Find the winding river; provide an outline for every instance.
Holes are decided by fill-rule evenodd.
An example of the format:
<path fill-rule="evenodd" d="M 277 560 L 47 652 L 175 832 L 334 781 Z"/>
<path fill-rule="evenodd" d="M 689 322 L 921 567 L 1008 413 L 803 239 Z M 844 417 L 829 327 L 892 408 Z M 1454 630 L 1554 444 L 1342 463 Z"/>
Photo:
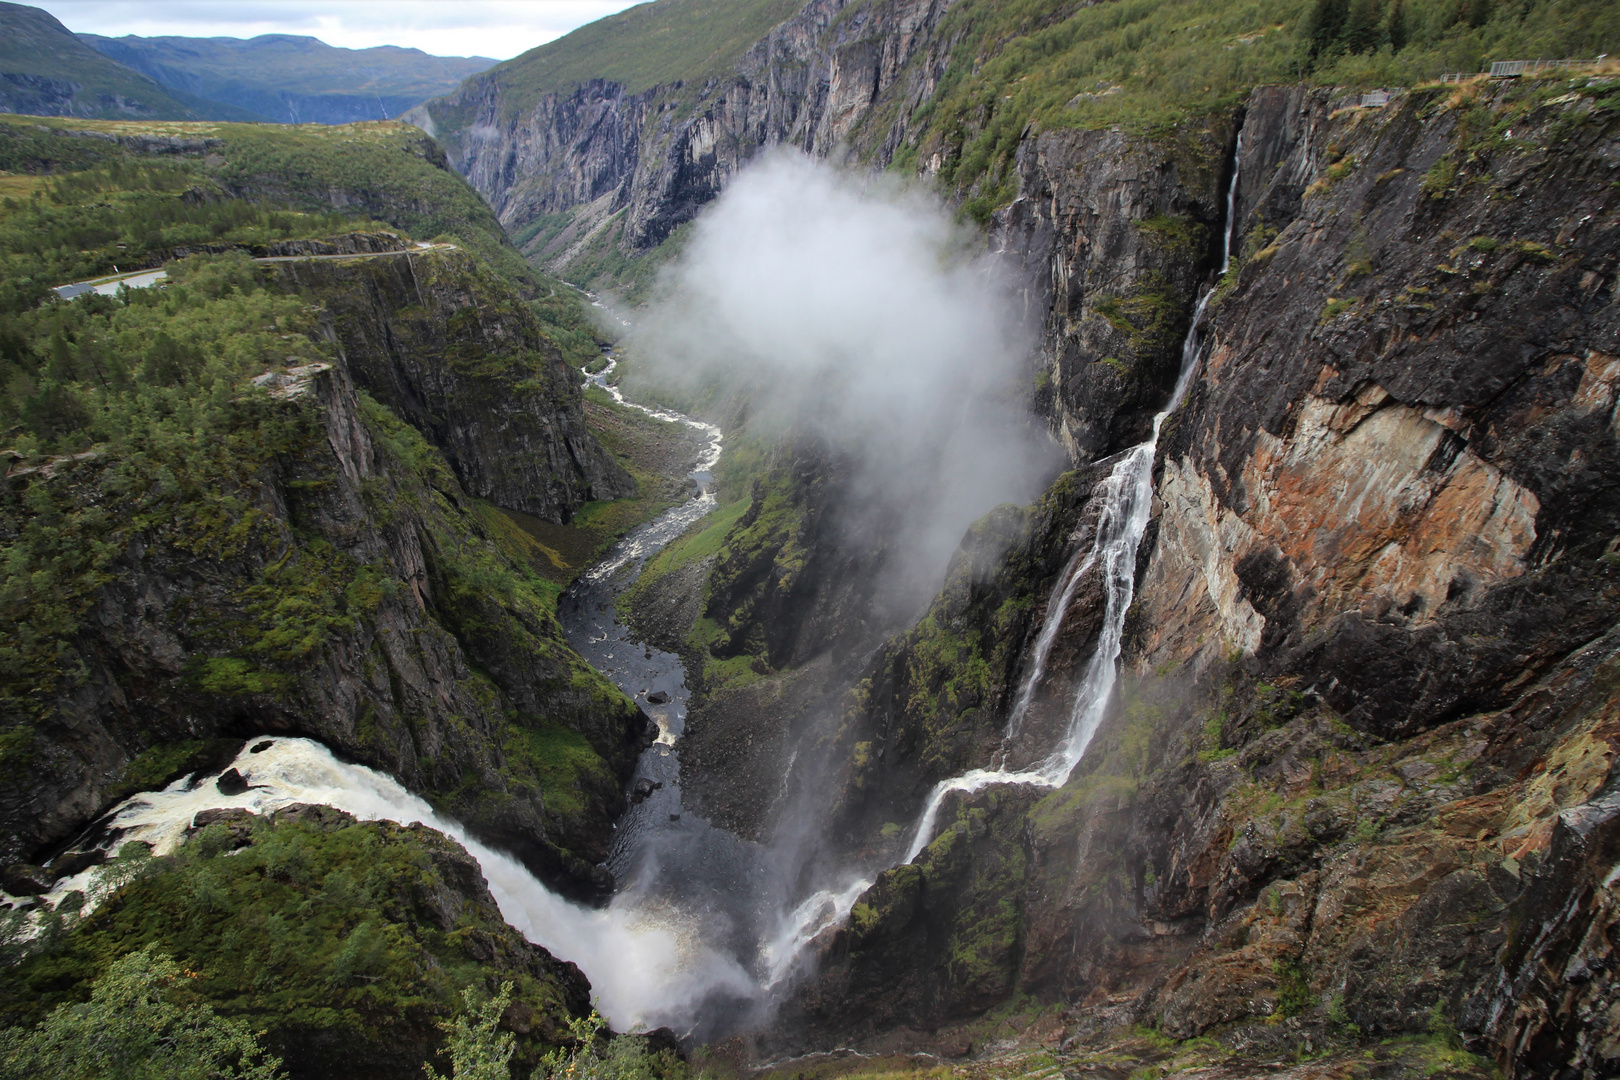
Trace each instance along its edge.
<path fill-rule="evenodd" d="M 617 364 L 611 356 L 604 371 L 586 377 L 623 405 L 664 421 L 684 424 L 702 432 L 707 443 L 690 474 L 698 494 L 630 532 L 564 593 L 558 613 L 570 643 L 642 706 L 658 725 L 659 735 L 640 760 L 630 790 L 636 796 L 618 823 L 608 865 L 620 885 L 605 909 L 574 904 L 551 891 L 514 858 L 484 844 L 383 772 L 339 761 L 323 744 L 307 739 L 267 734 L 248 740 L 231 766 L 249 783 L 247 790 L 227 796 L 215 782 L 221 774 L 184 777 L 163 790 L 135 795 L 108 812 L 92 829 L 99 849 L 111 854 L 130 841 L 145 842 L 157 856 L 173 852 L 201 810 L 238 807 L 265 814 L 295 803 L 326 803 L 365 819 L 427 824 L 459 841 L 478 861 L 504 917 L 530 939 L 584 970 L 603 1013 L 619 1031 L 672 1025 L 680 1034 L 703 1038 L 754 1014 L 787 967 L 780 945 L 804 940 L 783 923 L 769 851 L 710 825 L 682 808 L 677 750 L 690 696 L 681 658 L 634 640 L 616 617 L 615 602 L 652 555 L 713 509 L 712 472 L 723 450 L 721 429 L 683 415 L 629 402 L 607 381 Z M 122 884 L 118 864 L 113 862 L 63 878 L 41 900 L 53 906 L 73 891 L 85 893 L 87 911 Z"/>

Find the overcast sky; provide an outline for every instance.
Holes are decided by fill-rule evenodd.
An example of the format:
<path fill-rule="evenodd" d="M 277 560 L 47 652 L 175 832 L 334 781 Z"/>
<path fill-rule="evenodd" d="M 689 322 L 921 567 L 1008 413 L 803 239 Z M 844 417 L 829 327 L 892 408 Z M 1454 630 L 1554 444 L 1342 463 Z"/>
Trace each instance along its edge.
<path fill-rule="evenodd" d="M 388 44 L 418 48 L 433 55 L 489 57 L 504 60 L 549 41 L 576 28 L 633 5 L 636 0 L 138 0 L 20 0 L 48 10 L 72 31 L 110 36 L 137 35 L 225 36 L 245 38 L 268 33 L 310 35 L 336 47 L 361 48 Z"/>

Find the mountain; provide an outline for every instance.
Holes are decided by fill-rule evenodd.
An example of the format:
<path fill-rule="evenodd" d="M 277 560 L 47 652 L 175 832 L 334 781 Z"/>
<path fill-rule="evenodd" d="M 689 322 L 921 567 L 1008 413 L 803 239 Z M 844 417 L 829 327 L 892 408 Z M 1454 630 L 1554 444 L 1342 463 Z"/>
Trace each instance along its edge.
<path fill-rule="evenodd" d="M 0 2 L 0 112 L 105 118 L 200 119 L 206 114 L 151 79 L 105 57 L 79 40 L 49 13 L 37 8 Z M 248 119 L 238 114 L 231 119 Z"/>
<path fill-rule="evenodd" d="M 825 528 L 851 508 L 838 449 L 785 438 L 759 451 L 744 501 L 655 560 L 625 617 L 660 647 L 681 651 L 696 684 L 680 765 L 686 805 L 751 839 L 804 825 L 781 762 L 823 757 L 813 782 L 831 805 L 819 841 L 871 882 L 815 947 L 816 965 L 755 1044 L 760 1060 L 839 1046 L 969 1057 L 992 1074 L 1252 1076 L 1285 1059 L 1317 1061 L 1285 1075 L 1420 1074 L 1601 1077 L 1620 1068 L 1612 1032 L 1620 809 L 1614 694 L 1620 602 L 1614 583 L 1617 319 L 1613 172 L 1620 122 L 1620 11 L 1592 3 L 1059 4 L 811 0 L 723 62 L 662 69 L 659 39 L 625 24 L 610 64 L 599 40 L 574 35 L 487 72 L 406 116 L 436 137 L 532 261 L 581 283 L 637 288 L 749 161 L 776 144 L 928 181 L 982 228 L 1041 324 L 1028 397 L 1071 467 L 1034 506 L 999 508 L 971 527 L 932 605 L 907 626 L 883 625 L 871 601 L 893 538 Z M 1054 785 L 982 772 L 1036 767 L 1082 713 L 1090 719 L 1075 767 Z M 1582 59 L 1517 79 L 1473 78 L 1490 60 Z M 1118 644 L 1118 682 L 1102 700 L 1085 698 L 1094 661 Z M 707 390 L 684 400 L 744 426 L 748 405 Z M 1199 361 L 1184 403 L 1157 426 L 1187 356 Z"/>
<path fill-rule="evenodd" d="M 488 58 L 432 57 L 416 49 L 385 46 L 363 49 L 333 47 L 311 37 L 275 34 L 247 39 L 125 36 L 117 39 L 82 33 L 78 39 L 105 56 L 175 91 L 282 123 L 341 123 L 392 118 L 429 97 L 449 91 L 465 78 L 496 63 Z"/>
<path fill-rule="evenodd" d="M 1362 31 L 1349 23 L 1347 2 L 1278 0 L 1258 8 L 1225 0 L 1184 0 L 1142 8 L 1084 2 L 1032 5 L 986 0 L 817 0 L 788 7 L 753 2 L 724 4 L 724 36 L 705 28 L 677 48 L 683 23 L 700 8 L 689 0 L 661 0 L 589 26 L 491 69 L 406 116 L 444 144 L 454 166 L 487 198 L 518 245 L 538 263 L 581 280 L 614 278 L 689 220 L 761 149 L 783 143 L 820 155 L 849 153 L 872 165 L 935 178 L 979 221 L 1014 197 L 1017 153 L 1031 130 L 1127 126 L 1139 133 L 1160 132 L 1237 108 L 1251 85 L 1308 77 L 1324 85 L 1405 85 L 1446 72 L 1475 71 L 1490 58 L 1595 56 L 1613 49 L 1620 22 L 1614 6 L 1587 0 L 1537 0 L 1527 6 L 1458 5 L 1432 0 L 1357 8 L 1379 16 Z"/>

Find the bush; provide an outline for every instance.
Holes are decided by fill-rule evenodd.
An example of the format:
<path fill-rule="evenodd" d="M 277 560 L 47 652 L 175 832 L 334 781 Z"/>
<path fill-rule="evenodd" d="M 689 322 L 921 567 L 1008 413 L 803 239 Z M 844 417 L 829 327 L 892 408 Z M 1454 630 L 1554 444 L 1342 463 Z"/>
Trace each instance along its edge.
<path fill-rule="evenodd" d="M 0 1034 L 0 1078 L 7 1080 L 242 1080 L 276 1080 L 285 1076 L 278 1061 L 261 1047 L 254 1032 L 238 1020 L 217 1015 L 207 1003 L 188 999 L 181 978 L 190 978 L 171 958 L 147 948 L 118 959 L 95 985 L 89 1003 L 59 1006 L 33 1030 L 11 1029 Z"/>

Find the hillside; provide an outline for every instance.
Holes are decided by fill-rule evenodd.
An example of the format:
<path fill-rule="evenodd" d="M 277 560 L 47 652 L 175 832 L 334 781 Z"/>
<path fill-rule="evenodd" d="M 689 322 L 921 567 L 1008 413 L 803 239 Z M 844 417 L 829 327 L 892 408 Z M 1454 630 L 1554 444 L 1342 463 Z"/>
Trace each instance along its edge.
<path fill-rule="evenodd" d="M 365 49 L 336 48 L 311 37 L 277 34 L 248 39 L 126 36 L 119 39 L 80 33 L 78 39 L 107 57 L 154 80 L 166 88 L 279 123 L 340 123 L 389 119 L 432 96 L 448 92 L 467 77 L 496 63 L 488 58 L 434 57 L 415 49 L 384 46 Z M 227 115 L 205 113 L 210 119 L 230 119 Z"/>
<path fill-rule="evenodd" d="M 154 946 L 192 972 L 182 1002 L 247 1015 L 299 1076 L 326 1075 L 338 1041 L 347 1076 L 416 1076 L 445 1042 L 436 1022 L 459 1011 L 462 989 L 513 982 L 516 1014 L 527 1018 L 519 1060 L 534 1062 L 590 1007 L 585 979 L 505 924 L 476 861 L 439 831 L 364 823 L 322 808 L 280 805 L 260 819 L 237 806 L 191 821 L 179 849 L 139 842 L 105 853 L 85 828 L 128 795 L 227 764 L 254 732 L 303 735 L 391 777 L 521 868 L 568 897 L 598 898 L 612 880 L 601 868 L 624 784 L 645 740 L 646 716 L 567 645 L 554 612 L 560 584 L 528 527 L 565 537 L 575 519 L 610 520 L 620 532 L 669 500 L 641 485 L 592 433 L 571 354 L 598 355 L 573 294 L 544 293 L 480 202 L 417 130 L 399 124 L 300 127 L 0 117 L 0 446 L 0 617 L 10 629 L 0 647 L 0 958 L 9 975 L 0 998 L 0 1069 L 17 1068 L 16 1026 L 83 999 L 112 964 Z M 162 265 L 164 284 L 56 302 L 49 286 L 113 269 Z M 56 885 L 108 859 L 122 898 L 90 915 L 85 889 Z M 588 548 L 610 530 L 576 527 Z"/>
<path fill-rule="evenodd" d="M 18 4 L 0 3 L 0 112 L 104 118 L 196 119 L 206 115 L 191 103 L 180 100 L 151 79 L 105 57 L 79 40 L 48 12 Z M 251 119 L 238 115 L 230 119 Z"/>
<path fill-rule="evenodd" d="M 847 146 L 873 165 L 932 177 L 980 221 L 1013 198 L 1015 154 L 1031 130 L 1099 129 L 1117 124 L 1172 139 L 1234 109 L 1254 84 L 1305 79 L 1320 85 L 1406 85 L 1447 72 L 1475 72 L 1491 58 L 1590 57 L 1620 49 L 1620 12 L 1596 0 L 1536 0 L 1524 5 L 1462 5 L 1443 0 L 1350 3 L 1337 0 L 1174 0 L 1168 3 L 1057 4 L 967 0 L 951 5 L 902 0 L 811 0 L 792 9 L 750 4 L 725 25 L 767 24 L 756 40 L 705 52 L 711 33 L 678 50 L 667 43 L 686 5 L 664 0 L 593 25 L 497 67 L 405 116 L 443 142 L 454 165 L 487 199 L 532 260 L 577 281 L 631 282 L 645 275 L 638 262 L 696 214 L 762 148 L 784 142 L 824 156 Z"/>

